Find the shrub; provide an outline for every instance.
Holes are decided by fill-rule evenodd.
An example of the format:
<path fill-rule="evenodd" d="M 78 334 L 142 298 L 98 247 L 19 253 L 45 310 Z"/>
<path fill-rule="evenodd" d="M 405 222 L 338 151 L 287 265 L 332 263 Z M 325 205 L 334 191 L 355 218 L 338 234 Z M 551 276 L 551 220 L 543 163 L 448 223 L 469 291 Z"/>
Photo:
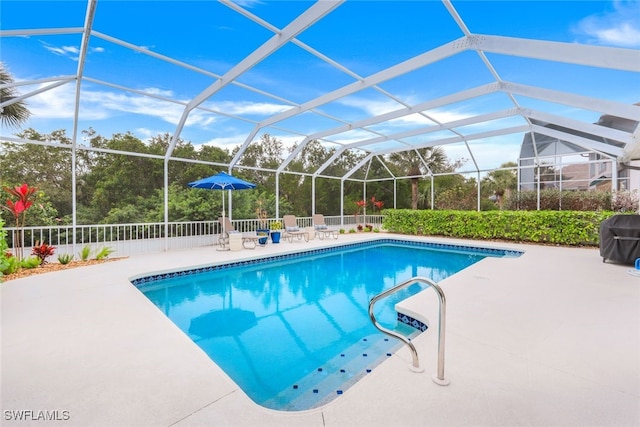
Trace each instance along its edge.
<path fill-rule="evenodd" d="M 97 260 L 101 260 L 107 258 L 112 252 L 116 251 L 108 247 L 103 247 L 101 250 L 96 253 L 95 259 Z"/>
<path fill-rule="evenodd" d="M 8 245 L 6 241 L 6 231 L 4 228 L 4 221 L 0 217 L 0 282 L 3 274 L 11 274 L 5 272 L 9 267 L 9 258 L 13 256 L 8 251 Z"/>
<path fill-rule="evenodd" d="M 47 262 L 46 258 L 54 254 L 56 248 L 52 246 L 45 243 L 40 244 L 36 243 L 32 250 L 31 255 L 35 256 L 39 258 L 41 262 L 39 263 L 42 265 L 46 264 Z"/>
<path fill-rule="evenodd" d="M 472 192 L 463 186 L 459 185 L 440 192 L 436 195 L 435 204 L 439 209 L 448 209 L 471 210 L 476 209 L 477 203 L 477 196 L 476 192 Z"/>
<path fill-rule="evenodd" d="M 270 230 L 277 231 L 281 230 L 282 229 L 282 225 L 280 221 L 275 221 L 270 224 Z"/>
<path fill-rule="evenodd" d="M 63 253 L 65 254 L 59 254 L 57 258 L 59 263 L 64 265 L 68 264 L 72 261 L 74 257 L 73 255 L 68 253 Z"/>
<path fill-rule="evenodd" d="M 15 256 L 9 255 L 10 256 L 5 256 L 4 260 L 0 266 L 0 275 L 9 275 L 15 273 L 20 267 L 20 263 Z"/>
<path fill-rule="evenodd" d="M 638 212 L 639 208 L 639 199 L 637 189 L 632 191 L 621 191 L 617 192 L 612 196 L 611 205 L 612 210 L 616 212 Z"/>
<path fill-rule="evenodd" d="M 37 267 L 41 265 L 42 260 L 38 257 L 34 256 L 30 256 L 30 257 L 24 259 L 20 261 L 19 266 L 22 268 L 28 269 L 32 269 Z"/>
<path fill-rule="evenodd" d="M 88 244 L 87 246 L 84 246 L 79 253 L 80 259 L 84 261 L 88 260 L 91 252 L 91 248 Z"/>
<path fill-rule="evenodd" d="M 611 193 L 599 191 L 562 191 L 554 189 L 546 189 L 540 191 L 540 210 L 592 211 L 609 210 L 611 205 Z M 510 210 L 528 210 L 532 211 L 537 210 L 538 198 L 537 191 L 522 191 L 512 193 L 506 200 L 505 205 L 505 209 Z"/>
<path fill-rule="evenodd" d="M 588 245 L 595 246 L 599 244 L 599 228 L 602 221 L 615 213 L 610 211 L 589 212 L 575 211 L 489 211 L 485 212 L 469 211 L 397 210 L 384 210 L 384 228 L 392 232 L 419 235 L 436 235 L 449 237 L 490 240 L 494 239 L 521 242 L 544 243 L 567 245 Z"/>

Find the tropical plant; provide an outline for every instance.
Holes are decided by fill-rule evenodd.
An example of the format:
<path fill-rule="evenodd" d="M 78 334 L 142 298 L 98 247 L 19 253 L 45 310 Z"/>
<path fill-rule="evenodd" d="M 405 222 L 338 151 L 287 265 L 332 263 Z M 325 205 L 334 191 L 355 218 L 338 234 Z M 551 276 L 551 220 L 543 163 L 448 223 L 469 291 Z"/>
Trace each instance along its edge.
<path fill-rule="evenodd" d="M 270 224 L 270 229 L 275 231 L 280 230 L 282 229 L 282 225 L 280 221 L 275 221 Z"/>
<path fill-rule="evenodd" d="M 14 80 L 12 75 L 8 71 L 4 63 L 0 62 L 0 102 L 3 106 L 0 110 L 0 123 L 8 127 L 19 127 L 21 124 L 26 123 L 31 114 L 23 101 L 13 101 L 20 96 L 13 87 Z"/>
<path fill-rule="evenodd" d="M 404 172 L 411 182 L 411 205 L 414 210 L 418 208 L 418 184 L 420 177 L 429 172 L 433 173 L 442 171 L 448 163 L 446 155 L 441 147 L 428 147 L 424 148 L 394 153 L 389 156 L 389 160 L 397 165 L 397 167 Z"/>
<path fill-rule="evenodd" d="M 495 200 L 501 210 L 503 209 L 505 195 L 508 196 L 512 191 L 516 191 L 518 183 L 517 178 L 517 163 L 513 162 L 508 162 L 500 165 L 500 169 L 488 173 L 486 177 L 482 180 L 481 187 L 490 191 L 495 196 Z"/>
<path fill-rule="evenodd" d="M 57 217 L 71 216 L 73 212 L 73 205 L 72 194 L 74 187 L 72 178 L 74 174 L 72 166 L 72 139 L 66 135 L 65 130 L 58 130 L 45 134 L 40 133 L 33 129 L 27 128 L 16 135 L 19 139 L 42 142 L 48 145 L 30 144 L 22 144 L 7 142 L 0 142 L 0 162 L 2 166 L 2 179 L 4 183 L 17 184 L 26 182 L 38 187 L 37 198 L 33 205 L 42 205 L 42 209 L 31 209 L 27 215 L 26 225 L 53 225 Z M 83 150 L 77 150 L 75 168 L 77 180 L 75 186 L 78 204 L 85 203 L 86 197 L 90 194 L 86 187 L 86 176 L 88 172 L 88 158 L 94 154 Z M 6 222 L 10 220 L 5 217 Z"/>
<path fill-rule="evenodd" d="M 360 215 L 366 207 L 367 202 L 364 200 L 360 200 L 355 202 L 357 209 L 355 213 L 354 213 L 356 221 L 357 223 L 358 221 L 358 215 Z"/>
<path fill-rule="evenodd" d="M 9 275 L 15 273 L 20 267 L 20 263 L 15 256 L 9 254 L 5 254 L 4 262 L 0 263 L 0 275 Z"/>
<path fill-rule="evenodd" d="M 384 206 L 384 202 L 380 200 L 376 200 L 375 196 L 370 198 L 373 207 L 374 213 L 376 209 L 380 212 Z"/>
<path fill-rule="evenodd" d="M 97 260 L 101 260 L 107 258 L 111 253 L 115 252 L 115 250 L 108 247 L 104 247 L 96 253 L 95 258 Z"/>
<path fill-rule="evenodd" d="M 59 263 L 63 265 L 69 264 L 73 259 L 74 258 L 73 254 L 65 253 L 61 254 L 59 254 L 57 258 Z"/>
<path fill-rule="evenodd" d="M 4 222 L 0 217 L 0 281 L 3 274 L 5 270 L 9 267 L 9 263 L 8 258 L 12 256 L 8 251 L 8 245 L 6 241 L 6 231 L 4 228 Z"/>
<path fill-rule="evenodd" d="M 266 206 L 266 202 L 265 197 L 261 194 L 259 198 L 256 200 L 255 213 L 257 219 L 261 229 L 267 229 L 267 222 L 268 214 Z"/>
<path fill-rule="evenodd" d="M 24 226 L 26 215 L 26 211 L 32 206 L 33 202 L 34 194 L 36 191 L 36 187 L 29 187 L 26 183 L 21 186 L 16 186 L 15 188 L 3 187 L 4 190 L 12 196 L 16 197 L 16 200 L 7 199 L 5 207 L 11 214 L 14 218 L 16 231 L 13 245 L 16 252 L 16 256 L 20 261 L 22 258 L 22 228 Z"/>
<path fill-rule="evenodd" d="M 28 269 L 32 269 L 37 267 L 41 265 L 42 260 L 38 257 L 34 256 L 29 257 L 21 260 L 19 264 L 22 268 Z"/>
<path fill-rule="evenodd" d="M 40 244 L 37 241 L 36 244 L 32 249 L 31 255 L 35 256 L 39 258 L 41 262 L 39 263 L 44 266 L 47 262 L 47 258 L 55 253 L 56 248 L 50 245 L 45 243 Z"/>
<path fill-rule="evenodd" d="M 79 256 L 82 261 L 84 261 L 88 260 L 91 252 L 91 247 L 88 245 L 87 245 L 83 247 L 79 253 Z"/>

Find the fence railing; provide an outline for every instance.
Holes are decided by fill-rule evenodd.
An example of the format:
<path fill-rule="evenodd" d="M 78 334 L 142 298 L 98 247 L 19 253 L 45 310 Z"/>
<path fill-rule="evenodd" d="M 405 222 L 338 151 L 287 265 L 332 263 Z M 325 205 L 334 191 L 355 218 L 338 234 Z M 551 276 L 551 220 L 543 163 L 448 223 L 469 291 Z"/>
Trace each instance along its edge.
<path fill-rule="evenodd" d="M 74 227 L 70 225 L 33 227 L 20 228 L 20 236 L 16 227 L 5 227 L 7 234 L 6 238 L 10 252 L 14 252 L 18 238 L 22 241 L 23 255 L 29 256 L 34 245 L 45 243 L 56 247 L 55 254 L 77 254 L 88 245 L 94 253 L 106 247 L 113 249 L 113 257 L 214 245 L 221 230 L 220 223 L 213 221 L 188 222 L 119 224 L 77 225 L 74 232 Z M 325 216 L 325 222 L 330 228 L 350 230 L 360 224 L 369 224 L 379 228 L 382 223 L 382 215 L 361 215 L 357 216 Z M 250 232 L 262 228 L 269 228 L 271 223 L 278 219 L 271 218 L 263 220 L 251 219 L 231 220 L 235 230 L 241 232 Z M 299 227 L 309 227 L 313 225 L 311 217 L 297 217 Z"/>

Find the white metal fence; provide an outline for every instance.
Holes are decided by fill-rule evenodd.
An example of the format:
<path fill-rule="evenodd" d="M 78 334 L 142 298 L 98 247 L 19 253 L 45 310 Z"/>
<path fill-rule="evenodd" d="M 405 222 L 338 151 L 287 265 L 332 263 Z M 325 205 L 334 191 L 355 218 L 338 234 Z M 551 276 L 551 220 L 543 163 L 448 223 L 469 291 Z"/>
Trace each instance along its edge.
<path fill-rule="evenodd" d="M 192 222 L 117 224 L 81 225 L 74 227 L 70 225 L 58 226 L 25 227 L 20 230 L 20 236 L 16 227 L 6 227 L 9 250 L 15 252 L 15 241 L 22 240 L 23 255 L 29 256 L 34 245 L 46 243 L 56 248 L 55 255 L 66 254 L 77 255 L 83 248 L 89 246 L 92 255 L 106 247 L 113 250 L 112 255 L 118 257 L 144 253 L 148 253 L 215 245 L 222 226 L 216 221 Z M 325 216 L 325 222 L 330 228 L 343 229 L 347 232 L 359 224 L 370 224 L 378 228 L 382 223 L 382 215 L 357 216 Z M 262 228 L 267 228 L 277 219 L 273 218 L 262 221 L 255 219 L 231 221 L 236 231 L 249 232 Z M 308 227 L 313 225 L 311 217 L 298 217 L 298 226 Z"/>

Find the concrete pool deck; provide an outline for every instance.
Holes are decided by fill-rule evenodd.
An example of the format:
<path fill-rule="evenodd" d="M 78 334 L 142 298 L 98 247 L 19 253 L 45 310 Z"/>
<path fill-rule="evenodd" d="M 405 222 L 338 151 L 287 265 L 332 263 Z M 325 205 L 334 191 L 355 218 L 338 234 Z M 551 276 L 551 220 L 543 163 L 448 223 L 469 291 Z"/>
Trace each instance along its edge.
<path fill-rule="evenodd" d="M 0 283 L 1 325 L 1 425 L 128 426 L 632 426 L 640 426 L 640 278 L 627 273 L 633 267 L 602 262 L 597 249 L 571 248 L 429 238 L 406 238 L 525 251 L 520 258 L 488 258 L 439 283 L 447 296 L 445 375 L 452 383 L 444 388 L 430 381 L 436 370 L 437 340 L 437 306 L 429 289 L 405 303 L 408 309 L 419 312 L 431 321 L 431 329 L 414 340 L 425 372 L 417 374 L 407 369 L 412 357 L 403 348 L 337 399 L 322 408 L 299 413 L 280 413 L 255 405 L 202 351 L 131 284 L 129 279 L 151 273 L 375 238 L 404 236 L 363 233 L 327 240 L 273 244 L 253 250 L 222 252 L 210 247 L 134 256 L 118 261 Z M 42 417 L 55 417 L 58 421 L 42 421 Z"/>

